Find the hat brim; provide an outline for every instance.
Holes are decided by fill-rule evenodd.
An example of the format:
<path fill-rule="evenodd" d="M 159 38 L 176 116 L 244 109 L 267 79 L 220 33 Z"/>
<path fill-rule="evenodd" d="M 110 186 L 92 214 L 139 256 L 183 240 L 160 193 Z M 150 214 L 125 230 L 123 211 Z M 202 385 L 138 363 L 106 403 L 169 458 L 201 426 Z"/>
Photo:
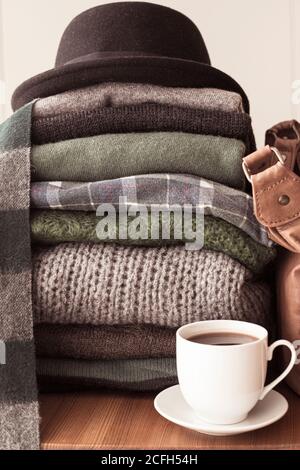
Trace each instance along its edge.
<path fill-rule="evenodd" d="M 222 89 L 240 94 L 242 98 L 245 112 L 249 114 L 249 102 L 245 93 L 238 83 L 227 74 L 209 65 L 189 60 L 164 57 L 127 57 L 103 58 L 73 63 L 58 67 L 37 75 L 21 84 L 15 91 L 12 98 L 12 107 L 14 111 L 33 100 L 39 98 L 43 98 L 68 91 L 93 85 L 104 82 L 151 83 L 155 85 L 175 87 L 200 88 L 206 87 Z"/>

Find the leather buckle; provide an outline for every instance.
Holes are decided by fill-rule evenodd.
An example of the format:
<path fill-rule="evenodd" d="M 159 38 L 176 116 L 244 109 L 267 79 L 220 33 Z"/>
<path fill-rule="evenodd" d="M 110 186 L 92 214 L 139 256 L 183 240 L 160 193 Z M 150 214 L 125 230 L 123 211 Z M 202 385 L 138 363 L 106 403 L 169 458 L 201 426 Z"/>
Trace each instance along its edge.
<path fill-rule="evenodd" d="M 270 147 L 270 149 L 275 155 L 277 159 L 280 164 L 285 165 L 286 160 L 286 156 L 279 151 L 276 147 Z M 245 161 L 242 162 L 242 167 L 245 175 L 247 179 L 251 184 L 252 182 L 252 176 L 250 171 Z"/>

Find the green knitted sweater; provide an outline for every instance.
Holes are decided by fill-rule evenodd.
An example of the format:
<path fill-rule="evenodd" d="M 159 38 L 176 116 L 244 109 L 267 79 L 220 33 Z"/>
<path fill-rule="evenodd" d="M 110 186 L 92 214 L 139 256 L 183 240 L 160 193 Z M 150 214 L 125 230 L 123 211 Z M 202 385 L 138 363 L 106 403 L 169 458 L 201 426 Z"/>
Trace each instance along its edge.
<path fill-rule="evenodd" d="M 116 223 L 116 228 L 117 239 L 108 238 L 105 240 L 97 238 L 96 227 L 101 219 L 94 213 L 48 210 L 50 211 L 31 211 L 31 229 L 33 242 L 43 244 L 55 244 L 65 242 L 91 242 L 95 243 L 110 242 L 115 242 L 132 245 L 153 246 L 191 242 L 191 240 L 186 240 L 183 233 L 182 240 L 174 240 L 174 218 L 172 213 L 170 220 L 170 239 L 166 240 L 161 238 L 162 219 L 159 217 L 159 230 L 160 238 L 156 240 L 151 239 L 151 228 L 153 228 L 153 221 L 149 214 L 148 233 L 148 239 L 134 240 L 129 238 L 126 240 L 119 240 L 119 228 L 118 217 Z M 205 216 L 204 233 L 204 248 L 210 250 L 220 251 L 236 259 L 248 268 L 254 272 L 260 272 L 269 262 L 275 258 L 277 251 L 273 248 L 268 248 L 256 242 L 240 229 L 222 220 L 209 216 Z M 196 227 L 196 220 L 193 216 L 193 231 Z M 134 217 L 128 219 L 130 223 Z"/>

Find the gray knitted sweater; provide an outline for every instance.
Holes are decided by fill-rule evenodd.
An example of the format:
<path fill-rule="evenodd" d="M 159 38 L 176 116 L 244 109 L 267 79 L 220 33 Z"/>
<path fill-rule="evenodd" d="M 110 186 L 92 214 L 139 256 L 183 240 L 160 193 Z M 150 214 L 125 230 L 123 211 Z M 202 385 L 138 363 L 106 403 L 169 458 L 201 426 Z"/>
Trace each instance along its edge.
<path fill-rule="evenodd" d="M 82 244 L 71 243 L 57 245 L 53 247 L 39 248 L 34 255 L 33 295 L 35 323 L 81 324 L 149 324 L 174 327 L 190 322 L 207 319 L 232 319 L 249 321 L 267 325 L 270 295 L 267 286 L 254 281 L 252 273 L 240 264 L 223 253 L 204 250 L 196 251 L 187 251 L 182 246 L 153 248 L 127 247 L 111 244 Z"/>
<path fill-rule="evenodd" d="M 154 103 L 175 106 L 180 106 L 199 109 L 199 108 L 238 112 L 244 112 L 241 96 L 236 93 L 214 88 L 179 88 L 165 87 L 149 84 L 127 83 L 113 83 L 109 82 L 70 91 L 38 100 L 34 108 L 34 113 L 35 117 L 49 117 L 63 113 L 67 113 L 79 111 L 87 111 L 94 107 L 120 106 L 133 105 L 148 103 Z"/>

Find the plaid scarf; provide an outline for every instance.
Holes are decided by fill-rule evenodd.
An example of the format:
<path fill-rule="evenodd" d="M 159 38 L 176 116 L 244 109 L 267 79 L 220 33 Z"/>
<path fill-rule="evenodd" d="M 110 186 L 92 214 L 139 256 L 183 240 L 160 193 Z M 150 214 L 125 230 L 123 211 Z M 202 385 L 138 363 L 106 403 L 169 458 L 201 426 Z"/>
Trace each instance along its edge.
<path fill-rule="evenodd" d="M 13 116 L 0 126 L 0 300 L 0 339 L 5 346 L 6 359 L 4 364 L 0 365 L 0 448 L 6 450 L 39 449 L 39 415 L 38 408 L 33 330 L 31 284 L 32 280 L 29 215 L 30 193 L 30 169 L 31 127 L 32 103 L 17 111 Z"/>

